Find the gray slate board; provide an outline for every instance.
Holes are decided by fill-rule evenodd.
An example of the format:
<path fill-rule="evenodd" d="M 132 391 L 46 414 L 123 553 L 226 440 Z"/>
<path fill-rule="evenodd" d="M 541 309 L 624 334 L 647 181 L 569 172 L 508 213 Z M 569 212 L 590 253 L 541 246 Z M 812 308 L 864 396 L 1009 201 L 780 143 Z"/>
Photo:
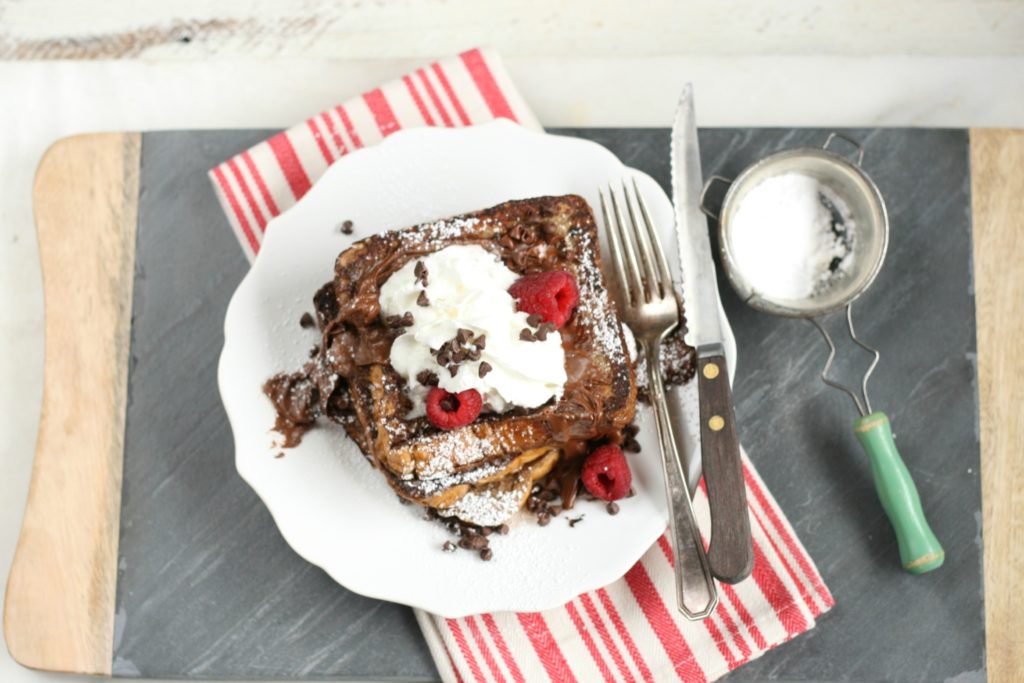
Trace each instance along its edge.
<path fill-rule="evenodd" d="M 866 462 L 852 434 L 853 407 L 848 398 L 823 386 L 816 377 L 826 353 L 817 332 L 806 322 L 771 318 L 743 307 L 724 282 L 719 285 L 740 346 L 735 392 L 743 442 L 829 584 L 838 604 L 813 631 L 730 674 L 729 680 L 816 680 L 973 681 L 985 679 L 974 320 L 967 134 L 958 130 L 848 130 L 867 145 L 866 167 L 888 202 L 893 231 L 888 259 L 879 280 L 855 308 L 860 333 L 884 353 L 870 391 L 876 408 L 888 411 L 936 532 L 949 552 L 945 567 L 924 577 L 910 577 L 899 570 L 895 542 L 875 496 Z M 248 268 L 205 178 L 206 169 L 268 135 L 270 131 L 151 132 L 144 134 L 113 671 L 120 676 L 219 678 L 332 678 L 434 680 L 435 671 L 410 609 L 353 595 L 293 553 L 284 543 L 265 507 L 234 472 L 232 439 L 215 384 L 226 302 Z M 777 149 L 823 142 L 827 130 L 711 129 L 700 131 L 705 172 L 734 176 L 747 164 Z M 597 140 L 668 187 L 667 130 L 584 129 L 564 132 Z M 839 371 L 855 377 L 867 360 L 847 344 Z"/>

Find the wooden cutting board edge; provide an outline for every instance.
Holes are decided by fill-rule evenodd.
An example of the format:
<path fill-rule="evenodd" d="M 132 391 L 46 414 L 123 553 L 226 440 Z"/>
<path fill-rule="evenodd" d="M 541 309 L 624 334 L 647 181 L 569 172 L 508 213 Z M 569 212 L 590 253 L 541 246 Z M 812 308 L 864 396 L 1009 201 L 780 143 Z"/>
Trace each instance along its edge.
<path fill-rule="evenodd" d="M 111 672 L 116 571 L 141 137 L 140 133 L 102 133 L 65 138 L 52 145 L 39 164 L 33 193 L 47 313 L 43 408 L 27 504 L 4 601 L 4 634 L 11 657 L 24 666 L 41 670 L 109 676 Z M 1024 621 L 1016 584 L 1024 575 L 1024 553 L 1014 552 L 1024 539 L 1024 460 L 1015 456 L 1024 436 L 1024 284 L 1024 231 L 1016 227 L 1024 215 L 1024 129 L 971 129 L 970 141 L 983 504 L 987 661 L 990 681 L 1024 681 L 1024 650 L 1016 646 Z"/>

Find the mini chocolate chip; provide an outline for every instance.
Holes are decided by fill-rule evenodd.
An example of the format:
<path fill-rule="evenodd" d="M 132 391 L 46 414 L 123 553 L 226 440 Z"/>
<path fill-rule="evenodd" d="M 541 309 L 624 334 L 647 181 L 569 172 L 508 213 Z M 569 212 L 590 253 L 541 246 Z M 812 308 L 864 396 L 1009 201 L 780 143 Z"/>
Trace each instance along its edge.
<path fill-rule="evenodd" d="M 542 323 L 543 319 L 541 315 L 535 313 L 531 314 L 527 317 L 527 324 L 533 327 L 538 327 Z"/>
<path fill-rule="evenodd" d="M 433 387 L 438 385 L 439 381 L 437 374 L 428 370 L 423 370 L 416 374 L 417 381 L 424 386 L 429 386 Z"/>
<path fill-rule="evenodd" d="M 640 445 L 637 440 L 631 437 L 627 437 L 624 441 L 622 446 L 625 451 L 633 453 L 639 453 L 641 449 Z"/>
<path fill-rule="evenodd" d="M 532 342 L 537 341 L 532 331 L 527 328 L 521 330 L 519 337 L 520 340 L 528 342 Z"/>
<path fill-rule="evenodd" d="M 502 535 L 507 535 L 509 532 L 509 527 L 507 524 L 503 523 L 497 529 L 499 534 Z"/>
<path fill-rule="evenodd" d="M 480 532 L 484 537 L 488 536 L 492 533 L 492 529 L 489 527 L 482 527 L 480 531 Z"/>
<path fill-rule="evenodd" d="M 635 496 L 636 495 L 635 488 L 631 487 L 626 497 L 627 498 L 631 498 Z"/>
<path fill-rule="evenodd" d="M 442 551 L 450 553 L 455 552 L 457 548 L 456 544 L 449 540 L 442 545 Z"/>
<path fill-rule="evenodd" d="M 465 345 L 472 338 L 473 334 L 471 330 L 463 328 L 458 328 L 456 335 L 456 339 L 459 344 Z"/>
<path fill-rule="evenodd" d="M 639 427 L 632 423 L 628 425 L 623 429 L 624 434 L 635 437 L 639 431 Z"/>
<path fill-rule="evenodd" d="M 548 331 L 542 326 L 536 331 L 535 336 L 536 340 L 541 341 L 545 341 L 547 337 Z"/>
<path fill-rule="evenodd" d="M 618 504 L 613 501 L 607 504 L 606 507 L 608 514 L 613 515 L 617 515 L 620 509 Z"/>
<path fill-rule="evenodd" d="M 553 490 L 545 490 L 540 493 L 540 497 L 544 500 L 549 502 L 554 500 L 558 497 L 558 493 Z"/>
<path fill-rule="evenodd" d="M 480 378 L 484 378 L 493 368 L 488 362 L 482 361 L 479 366 L 478 373 Z"/>
<path fill-rule="evenodd" d="M 540 324 L 539 329 L 544 331 L 548 333 L 555 331 L 557 328 L 553 323 L 549 322 L 544 322 Z"/>
<path fill-rule="evenodd" d="M 278 452 L 274 457 L 275 459 L 279 459 L 284 457 L 285 454 L 282 452 Z"/>
<path fill-rule="evenodd" d="M 476 348 L 483 351 L 486 347 L 486 335 L 481 335 L 475 339 L 473 343 Z"/>
<path fill-rule="evenodd" d="M 353 233 L 353 222 L 350 220 L 346 220 L 341 223 L 339 227 L 339 231 L 343 234 L 349 235 Z"/>
<path fill-rule="evenodd" d="M 476 361 L 480 359 L 481 353 L 479 349 L 474 347 L 468 350 L 465 355 L 468 359 L 472 361 Z"/>
<path fill-rule="evenodd" d="M 382 318 L 382 322 L 385 327 L 390 328 L 394 328 L 400 326 L 402 321 L 401 316 L 397 315 L 389 315 Z"/>
<path fill-rule="evenodd" d="M 302 314 L 299 322 L 300 326 L 305 329 L 309 329 L 315 326 L 315 320 L 311 314 L 307 312 Z"/>
<path fill-rule="evenodd" d="M 538 525 L 543 526 L 547 526 L 550 522 L 550 516 L 545 513 L 541 513 L 538 517 Z"/>
<path fill-rule="evenodd" d="M 424 307 L 429 306 L 429 300 L 425 290 L 421 290 L 420 294 L 418 296 L 416 301 L 417 305 Z"/>
<path fill-rule="evenodd" d="M 318 355 L 320 351 L 320 347 L 318 346 L 314 346 L 310 349 L 309 354 L 309 358 L 314 358 Z"/>
<path fill-rule="evenodd" d="M 447 369 L 449 370 L 451 377 L 455 377 L 458 371 L 461 366 L 457 364 L 450 364 Z"/>
<path fill-rule="evenodd" d="M 417 261 L 414 270 L 416 282 L 421 282 L 425 287 L 428 283 L 428 273 L 424 261 Z"/>
<path fill-rule="evenodd" d="M 558 516 L 563 510 L 561 506 L 556 505 L 549 508 L 549 513 L 553 516 Z"/>
<path fill-rule="evenodd" d="M 521 271 L 525 268 L 526 263 L 529 258 L 529 254 L 525 251 L 517 250 L 511 254 L 510 259 L 517 268 Z"/>
<path fill-rule="evenodd" d="M 402 317 L 400 323 L 401 326 L 408 327 L 413 325 L 415 321 L 413 316 L 411 312 L 407 311 Z"/>
<path fill-rule="evenodd" d="M 486 561 L 490 561 L 493 556 L 493 551 L 489 548 L 485 548 L 480 551 L 480 556 L 482 560 Z"/>
<path fill-rule="evenodd" d="M 464 548 L 476 550 L 486 549 L 489 543 L 487 539 L 481 535 L 480 535 L 471 532 L 466 535 L 460 541 L 459 545 Z"/>

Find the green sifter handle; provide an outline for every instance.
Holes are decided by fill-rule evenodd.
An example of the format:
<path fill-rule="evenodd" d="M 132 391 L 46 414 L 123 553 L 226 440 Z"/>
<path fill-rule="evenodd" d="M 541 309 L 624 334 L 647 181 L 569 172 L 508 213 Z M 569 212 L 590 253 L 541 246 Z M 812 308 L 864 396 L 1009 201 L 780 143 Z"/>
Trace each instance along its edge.
<path fill-rule="evenodd" d="M 929 526 L 924 514 L 916 487 L 895 445 L 888 416 L 881 412 L 875 412 L 854 421 L 854 430 L 857 438 L 870 459 L 877 493 L 896 535 L 903 568 L 911 574 L 922 574 L 940 567 L 944 560 L 944 550 Z"/>

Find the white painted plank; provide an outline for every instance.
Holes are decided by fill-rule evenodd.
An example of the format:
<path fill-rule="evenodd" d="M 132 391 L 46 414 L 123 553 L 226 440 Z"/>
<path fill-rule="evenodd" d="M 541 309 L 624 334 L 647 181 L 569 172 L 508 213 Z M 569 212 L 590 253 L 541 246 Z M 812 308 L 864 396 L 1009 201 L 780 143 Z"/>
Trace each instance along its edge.
<path fill-rule="evenodd" d="M 475 0 L 307 0 L 303 2 L 271 2 L 267 0 L 189 0 L 173 3 L 138 2 L 131 0 L 0 0 L 0 58 L 96 58 L 137 57 L 187 60 L 247 57 L 312 57 L 337 59 L 428 58 L 480 44 L 495 47 L 507 56 L 560 57 L 653 56 L 677 54 L 706 55 L 1024 55 L 1024 4 L 1018 0 L 791 0 L 769 3 L 752 0 L 622 2 L 617 0 L 505 0 L 490 2 Z"/>

